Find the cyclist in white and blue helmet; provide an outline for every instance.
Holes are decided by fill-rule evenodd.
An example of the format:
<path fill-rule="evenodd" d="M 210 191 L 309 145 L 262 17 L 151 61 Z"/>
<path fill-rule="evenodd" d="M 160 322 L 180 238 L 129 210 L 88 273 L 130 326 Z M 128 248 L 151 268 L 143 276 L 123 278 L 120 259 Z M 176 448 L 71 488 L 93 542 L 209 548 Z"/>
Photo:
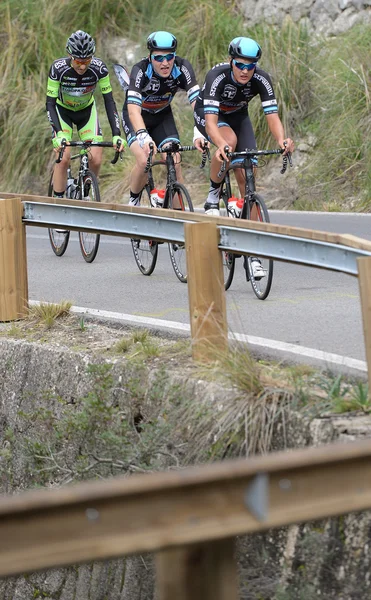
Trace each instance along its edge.
<path fill-rule="evenodd" d="M 153 143 L 156 151 L 172 141 L 179 141 L 179 136 L 171 108 L 171 103 L 176 93 L 180 90 L 184 90 L 193 109 L 199 92 L 199 88 L 193 68 L 187 59 L 176 56 L 177 40 L 172 33 L 165 31 L 157 31 L 150 34 L 147 39 L 148 56 L 134 65 L 130 75 L 130 82 L 123 109 L 123 127 L 129 146 L 135 157 L 136 161 L 131 174 L 130 183 L 130 195 L 129 204 L 138 206 L 140 199 L 140 194 L 147 180 L 147 176 L 144 172 L 149 152 L 149 143 Z M 199 150 L 204 139 L 198 131 L 194 143 Z M 177 180 L 182 181 L 180 161 L 177 161 Z"/>
<path fill-rule="evenodd" d="M 229 61 L 215 66 L 207 73 L 204 84 L 196 102 L 195 113 L 195 124 L 203 135 L 207 137 L 217 148 L 211 163 L 209 193 L 204 206 L 206 213 L 213 215 L 219 215 L 219 192 L 223 177 L 218 177 L 221 161 L 226 159 L 224 149 L 226 145 L 232 150 L 240 151 L 247 148 L 256 148 L 255 136 L 248 112 L 248 105 L 255 96 L 259 96 L 268 126 L 279 147 L 284 148 L 286 152 L 294 152 L 294 141 L 285 135 L 284 128 L 278 113 L 278 107 L 270 75 L 257 65 L 262 55 L 262 50 L 259 44 L 251 38 L 240 36 L 231 41 L 228 49 Z M 242 197 L 244 194 L 244 182 L 241 171 L 236 171 Z"/>

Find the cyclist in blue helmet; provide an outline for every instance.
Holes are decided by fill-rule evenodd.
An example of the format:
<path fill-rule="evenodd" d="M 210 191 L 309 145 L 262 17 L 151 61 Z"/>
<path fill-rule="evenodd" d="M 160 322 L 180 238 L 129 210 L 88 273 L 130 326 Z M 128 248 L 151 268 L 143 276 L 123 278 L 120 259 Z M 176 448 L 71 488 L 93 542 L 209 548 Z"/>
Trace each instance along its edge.
<path fill-rule="evenodd" d="M 178 90 L 185 90 L 193 110 L 199 90 L 194 71 L 189 61 L 176 55 L 177 39 L 172 33 L 165 31 L 157 31 L 150 34 L 147 39 L 148 56 L 134 65 L 130 75 L 130 82 L 123 109 L 123 126 L 128 144 L 135 157 L 136 161 L 131 173 L 130 184 L 130 194 L 129 205 L 139 205 L 140 194 L 147 180 L 147 176 L 144 171 L 149 151 L 149 145 L 151 141 L 159 151 L 168 143 L 174 141 L 179 142 L 179 136 L 171 108 L 171 103 Z M 204 138 L 195 128 L 194 144 L 201 151 Z M 182 181 L 180 162 L 176 165 L 178 181 Z"/>
<path fill-rule="evenodd" d="M 207 73 L 203 87 L 197 100 L 194 114 L 196 126 L 217 148 L 211 163 L 209 193 L 204 206 L 206 214 L 219 215 L 219 192 L 223 177 L 218 177 L 221 161 L 226 160 L 224 149 L 226 145 L 233 151 L 256 148 L 255 136 L 248 112 L 248 104 L 255 96 L 259 96 L 269 129 L 279 146 L 289 152 L 294 152 L 294 141 L 285 135 L 284 128 L 278 113 L 277 103 L 270 75 L 257 65 L 262 55 L 262 49 L 254 39 L 240 36 L 231 41 L 228 49 L 229 61 L 215 66 Z M 235 170 L 236 175 L 242 196 L 244 195 L 244 182 L 241 171 Z"/>

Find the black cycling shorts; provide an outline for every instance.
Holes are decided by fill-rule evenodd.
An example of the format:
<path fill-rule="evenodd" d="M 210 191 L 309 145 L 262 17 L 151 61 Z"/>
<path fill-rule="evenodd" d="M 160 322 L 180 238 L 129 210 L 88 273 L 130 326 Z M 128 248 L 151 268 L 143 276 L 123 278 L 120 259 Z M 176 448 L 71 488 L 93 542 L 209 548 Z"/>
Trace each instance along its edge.
<path fill-rule="evenodd" d="M 141 114 L 148 132 L 158 148 L 164 143 L 170 141 L 179 141 L 179 134 L 174 119 L 171 108 L 170 106 L 155 114 L 144 111 Z M 124 130 L 129 147 L 136 139 L 135 132 L 129 119 L 128 112 L 124 107 L 122 114 L 123 132 Z"/>
<path fill-rule="evenodd" d="M 218 122 L 218 127 L 227 126 L 233 130 L 237 137 L 237 142 L 236 151 L 241 151 L 247 149 L 256 149 L 256 141 L 250 117 L 246 111 L 241 111 L 229 114 L 224 114 L 219 111 Z M 195 123 L 199 131 L 212 143 L 213 142 L 206 133 L 204 109 L 197 106 L 194 112 Z"/>

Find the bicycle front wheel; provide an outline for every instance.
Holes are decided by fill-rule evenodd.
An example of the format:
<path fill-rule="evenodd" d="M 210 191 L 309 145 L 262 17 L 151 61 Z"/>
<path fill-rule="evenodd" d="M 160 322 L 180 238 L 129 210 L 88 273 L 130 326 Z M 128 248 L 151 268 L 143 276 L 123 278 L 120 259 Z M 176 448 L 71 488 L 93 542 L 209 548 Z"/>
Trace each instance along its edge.
<path fill-rule="evenodd" d="M 228 252 L 223 252 L 222 261 L 223 259 L 223 266 L 224 284 L 225 290 L 228 290 L 233 280 L 235 268 L 235 254 Z M 227 212 L 227 216 L 231 216 L 228 210 L 228 199 L 232 194 L 230 178 L 229 171 L 224 180 L 220 189 L 220 201 L 223 201 L 225 208 Z"/>
<path fill-rule="evenodd" d="M 70 234 L 70 230 L 56 229 L 49 228 L 48 230 L 51 246 L 56 256 L 61 257 L 65 252 L 67 248 L 69 240 Z M 48 196 L 53 197 L 53 171 L 51 175 L 48 188 Z"/>
<path fill-rule="evenodd" d="M 167 189 L 164 205 L 171 209 L 174 207 L 183 211 L 187 211 L 194 212 L 193 205 L 188 191 L 183 184 L 177 182 L 172 185 L 172 187 Z M 169 243 L 169 252 L 172 265 L 177 278 L 183 283 L 187 283 L 186 256 L 186 251 L 184 243 Z"/>
<path fill-rule="evenodd" d="M 273 274 L 273 261 L 274 260 L 258 256 L 246 256 L 244 260 L 244 266 L 246 270 L 246 275 L 252 286 L 254 292 L 258 299 L 263 300 L 267 298 L 271 289 Z M 263 199 L 259 194 L 255 194 L 251 209 L 251 215 L 256 220 L 269 223 L 270 222 L 268 210 Z M 256 264 L 255 260 L 259 262 L 261 268 L 256 269 Z"/>
<path fill-rule="evenodd" d="M 79 237 L 80 247 L 84 260 L 88 263 L 93 262 L 97 254 L 100 241 L 100 234 L 97 234 L 89 232 L 79 232 Z M 100 202 L 100 195 L 98 181 L 96 175 L 88 169 L 83 177 L 83 189 L 79 190 L 78 198 L 85 201 Z"/>
<path fill-rule="evenodd" d="M 152 274 L 156 265 L 158 254 L 158 243 L 152 240 L 148 240 L 136 238 L 131 240 L 134 257 L 137 265 L 142 274 L 148 276 Z M 151 206 L 150 199 L 150 190 L 148 185 L 146 185 L 141 194 L 140 199 L 140 205 L 147 208 Z"/>

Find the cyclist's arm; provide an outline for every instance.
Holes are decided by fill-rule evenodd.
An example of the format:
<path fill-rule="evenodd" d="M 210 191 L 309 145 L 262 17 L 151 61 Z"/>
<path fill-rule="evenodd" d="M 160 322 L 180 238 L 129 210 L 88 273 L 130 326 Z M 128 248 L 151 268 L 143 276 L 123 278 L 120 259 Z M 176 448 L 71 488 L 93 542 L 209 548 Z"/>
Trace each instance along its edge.
<path fill-rule="evenodd" d="M 107 117 L 111 126 L 112 136 L 121 136 L 119 116 L 113 96 L 112 91 L 109 75 L 107 75 L 99 80 L 99 85 L 103 95 Z"/>
<path fill-rule="evenodd" d="M 227 160 L 224 151 L 224 146 L 228 145 L 226 141 L 223 136 L 222 136 L 218 127 L 218 114 L 212 114 L 208 113 L 210 114 L 205 114 L 205 120 L 206 124 L 205 128 L 208 135 L 217 148 L 216 154 L 218 154 L 218 157 L 223 160 Z"/>
<path fill-rule="evenodd" d="M 62 130 L 60 122 L 56 108 L 56 102 L 58 97 L 60 85 L 59 81 L 51 80 L 53 79 L 48 78 L 47 91 L 46 105 L 47 115 L 50 122 L 56 134 L 57 133 Z"/>
<path fill-rule="evenodd" d="M 183 58 L 179 58 L 179 64 L 180 70 L 182 74 L 182 81 L 181 85 L 185 90 L 187 94 L 188 100 L 194 110 L 194 105 L 200 91 L 200 88 L 197 82 L 196 76 L 192 66 L 188 60 Z"/>
<path fill-rule="evenodd" d="M 127 106 L 129 118 L 135 132 L 141 129 L 146 129 L 146 126 L 142 117 L 142 115 L 141 106 L 140 106 L 133 104 L 128 103 Z"/>
<path fill-rule="evenodd" d="M 277 143 L 281 148 L 285 148 L 289 152 L 294 152 L 294 142 L 290 138 L 286 138 L 285 135 L 283 125 L 279 116 L 277 113 L 275 113 L 266 115 L 268 126 L 271 132 Z"/>

